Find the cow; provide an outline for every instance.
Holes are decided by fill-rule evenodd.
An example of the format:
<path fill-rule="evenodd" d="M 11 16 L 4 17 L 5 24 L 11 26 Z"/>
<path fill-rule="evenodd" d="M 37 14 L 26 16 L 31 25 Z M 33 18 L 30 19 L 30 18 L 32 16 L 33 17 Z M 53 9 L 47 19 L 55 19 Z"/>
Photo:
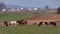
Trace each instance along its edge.
<path fill-rule="evenodd" d="M 19 25 L 23 24 L 21 25 L 26 24 L 27 24 L 27 21 L 26 21 L 22 19 L 23 20 L 17 20 L 17 22 Z"/>
<path fill-rule="evenodd" d="M 56 26 L 56 22 L 49 22 L 50 24 Z"/>
<path fill-rule="evenodd" d="M 22 19 L 21 21 L 22 22 L 20 23 L 27 24 L 27 21 Z"/>
<path fill-rule="evenodd" d="M 10 21 L 10 25 L 15 26 L 18 24 L 17 21 Z"/>
<path fill-rule="evenodd" d="M 39 26 L 41 25 L 45 25 L 43 26 L 48 25 L 49 25 L 49 22 L 41 22 L 40 21 Z"/>
<path fill-rule="evenodd" d="M 49 22 L 45 22 L 46 25 L 49 25 Z"/>
<path fill-rule="evenodd" d="M 24 24 L 22 21 L 24 20 L 17 20 L 17 22 L 20 26 L 20 24 Z"/>
<path fill-rule="evenodd" d="M 6 21 L 4 21 L 4 24 L 7 28 L 8 26 L 8 22 Z"/>
<path fill-rule="evenodd" d="M 43 22 L 41 22 L 37 25 L 39 26 L 42 25 Z"/>

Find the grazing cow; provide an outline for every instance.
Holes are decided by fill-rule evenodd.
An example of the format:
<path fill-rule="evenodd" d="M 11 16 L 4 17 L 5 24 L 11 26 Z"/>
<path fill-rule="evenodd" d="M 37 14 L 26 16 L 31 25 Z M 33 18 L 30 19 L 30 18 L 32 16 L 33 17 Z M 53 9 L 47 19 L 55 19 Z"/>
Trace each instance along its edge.
<path fill-rule="evenodd" d="M 27 24 L 27 21 L 24 20 L 24 24 Z"/>
<path fill-rule="evenodd" d="M 56 26 L 56 22 L 49 22 L 50 24 Z"/>
<path fill-rule="evenodd" d="M 43 22 L 41 22 L 37 25 L 39 26 L 42 25 Z"/>
<path fill-rule="evenodd" d="M 17 20 L 17 22 L 20 26 L 21 23 L 23 26 L 23 24 L 27 24 L 27 21 L 26 21 L 22 19 L 23 20 Z"/>
<path fill-rule="evenodd" d="M 4 21 L 4 24 L 7 28 L 8 26 L 8 22 L 6 21 Z"/>
<path fill-rule="evenodd" d="M 10 21 L 10 25 L 15 26 L 17 25 L 17 22 L 15 21 Z"/>
<path fill-rule="evenodd" d="M 49 25 L 49 22 L 45 22 L 46 25 Z"/>
<path fill-rule="evenodd" d="M 20 24 L 25 24 L 21 22 L 24 20 L 17 20 L 17 22 L 20 26 Z"/>
<path fill-rule="evenodd" d="M 21 23 L 26 24 L 27 24 L 27 21 L 26 21 L 22 19 L 21 22 Z"/>

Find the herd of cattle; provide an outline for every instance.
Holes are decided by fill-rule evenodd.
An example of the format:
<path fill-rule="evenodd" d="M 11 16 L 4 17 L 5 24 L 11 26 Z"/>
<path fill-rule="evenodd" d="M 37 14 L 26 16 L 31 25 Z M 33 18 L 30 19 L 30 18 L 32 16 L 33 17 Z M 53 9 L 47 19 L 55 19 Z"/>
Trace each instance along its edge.
<path fill-rule="evenodd" d="M 22 25 L 27 24 L 27 21 L 26 21 L 22 19 L 23 20 L 12 21 L 8 21 L 0 22 L 0 26 L 6 26 L 7 27 L 11 25 L 13 26 Z"/>
<path fill-rule="evenodd" d="M 12 21 L 7 22 L 9 21 L 0 22 L 0 26 L 6 26 L 7 27 L 11 25 L 12 26 L 23 25 L 27 25 L 28 21 L 27 21 L 23 19 L 20 20 Z M 38 25 L 38 26 L 44 25 L 48 25 L 46 26 L 51 25 L 56 26 L 56 22 L 40 22 Z M 34 23 L 34 25 L 36 25 L 38 24 Z"/>

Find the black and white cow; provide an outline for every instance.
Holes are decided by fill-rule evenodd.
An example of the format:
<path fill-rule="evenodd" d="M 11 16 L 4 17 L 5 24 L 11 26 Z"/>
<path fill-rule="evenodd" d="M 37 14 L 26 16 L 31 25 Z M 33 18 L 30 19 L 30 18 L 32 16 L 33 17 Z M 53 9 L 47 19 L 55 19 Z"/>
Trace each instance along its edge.
<path fill-rule="evenodd" d="M 43 24 L 43 22 L 41 22 L 37 25 L 39 26 Z"/>
<path fill-rule="evenodd" d="M 49 21 L 50 25 L 52 25 L 56 26 L 56 22 L 50 22 Z"/>

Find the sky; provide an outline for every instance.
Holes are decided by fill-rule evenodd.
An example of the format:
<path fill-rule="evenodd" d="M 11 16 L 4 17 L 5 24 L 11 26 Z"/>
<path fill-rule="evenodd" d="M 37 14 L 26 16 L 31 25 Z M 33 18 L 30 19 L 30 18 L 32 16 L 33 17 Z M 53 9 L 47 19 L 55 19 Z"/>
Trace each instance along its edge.
<path fill-rule="evenodd" d="M 47 4 L 49 7 L 50 8 L 58 8 L 60 5 L 60 0 L 0 0 L 0 2 L 4 2 L 6 4 L 10 4 L 22 6 L 27 7 L 35 7 L 44 8 Z"/>

